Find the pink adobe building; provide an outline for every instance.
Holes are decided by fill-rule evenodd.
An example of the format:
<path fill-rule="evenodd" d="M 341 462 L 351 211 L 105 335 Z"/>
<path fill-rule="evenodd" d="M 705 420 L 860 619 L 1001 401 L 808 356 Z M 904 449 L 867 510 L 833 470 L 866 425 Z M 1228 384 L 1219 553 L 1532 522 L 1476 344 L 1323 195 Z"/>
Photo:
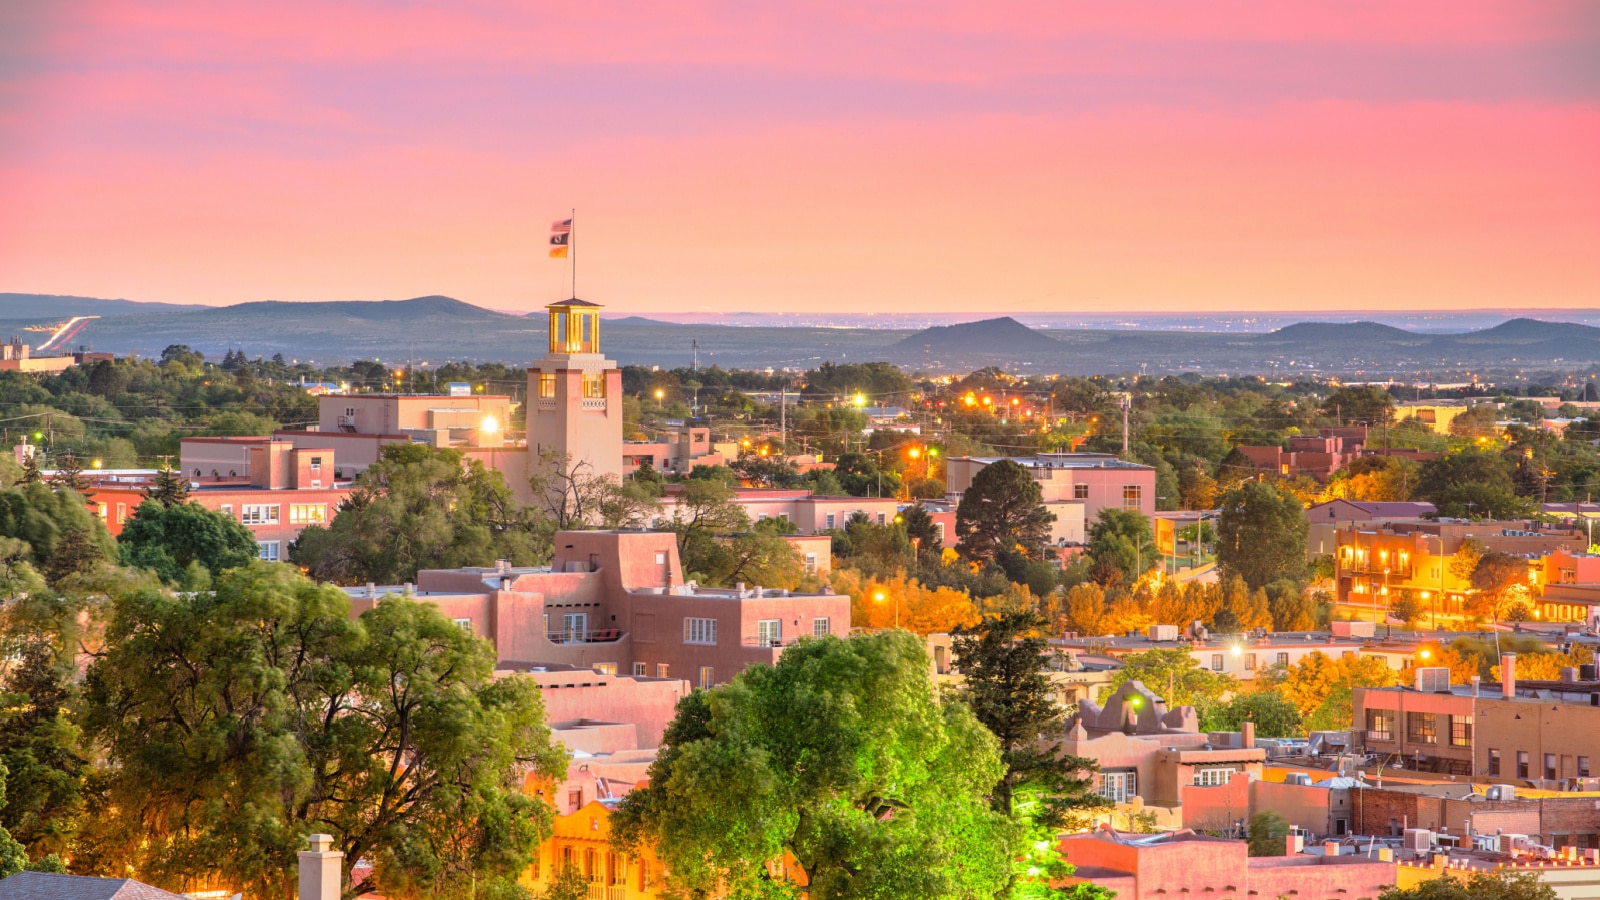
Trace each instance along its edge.
<path fill-rule="evenodd" d="M 221 512 L 244 524 L 258 541 L 260 558 L 274 561 L 287 559 L 289 546 L 307 525 L 325 524 L 335 515 L 340 504 L 353 492 L 350 483 L 335 477 L 335 456 L 332 450 L 313 447 L 295 448 L 290 442 L 264 438 L 216 439 L 204 446 L 219 447 L 248 461 L 244 476 L 191 479 L 190 500 L 210 510 Z M 94 480 L 85 498 L 113 536 L 119 535 L 125 523 L 144 499 L 150 477 L 149 473 L 130 478 Z"/>
<path fill-rule="evenodd" d="M 1246 842 L 1207 837 L 1188 830 L 1146 836 L 1104 830 L 1085 835 L 1064 836 L 1059 844 L 1069 863 L 1078 868 L 1066 883 L 1092 883 L 1115 891 L 1118 900 L 1167 900 L 1179 896 L 1214 896 L 1222 900 L 1292 897 L 1296 900 L 1370 900 L 1397 883 L 1397 864 L 1391 860 L 1367 856 L 1298 854 L 1280 857 L 1249 857 Z"/>
<path fill-rule="evenodd" d="M 1052 533 L 1052 542 L 1081 543 L 1083 530 L 1097 522 L 1101 510 L 1107 508 L 1136 510 L 1148 517 L 1155 516 L 1155 468 L 1122 460 L 1109 454 L 1091 453 L 1047 453 L 1031 457 L 1009 458 L 1027 469 L 1040 486 L 1045 504 L 1058 518 L 1058 533 Z M 978 472 L 1005 457 L 953 457 L 946 460 L 948 498 L 956 499 L 967 490 Z M 1076 530 L 1066 523 L 1076 521 Z"/>
<path fill-rule="evenodd" d="M 893 521 L 902 504 L 897 499 L 847 496 L 817 496 L 804 489 L 766 489 L 734 488 L 734 497 L 754 522 L 769 518 L 784 519 L 794 524 L 800 535 L 813 535 L 845 526 L 851 517 L 859 511 L 876 524 L 886 524 Z M 683 488 L 677 484 L 668 484 L 662 502 L 662 513 L 651 525 L 659 527 L 673 520 Z"/>
<path fill-rule="evenodd" d="M 680 678 L 702 688 L 725 682 L 749 664 L 774 664 L 784 648 L 802 637 L 849 633 L 850 597 L 833 594 L 808 595 L 744 584 L 725 589 L 704 588 L 684 581 L 674 534 L 637 531 L 558 532 L 550 568 L 489 567 L 422 571 L 415 586 L 346 588 L 353 596 L 352 613 L 358 615 L 384 595 L 399 590 L 436 605 L 444 615 L 494 643 L 503 667 L 526 668 L 558 663 L 616 674 Z"/>

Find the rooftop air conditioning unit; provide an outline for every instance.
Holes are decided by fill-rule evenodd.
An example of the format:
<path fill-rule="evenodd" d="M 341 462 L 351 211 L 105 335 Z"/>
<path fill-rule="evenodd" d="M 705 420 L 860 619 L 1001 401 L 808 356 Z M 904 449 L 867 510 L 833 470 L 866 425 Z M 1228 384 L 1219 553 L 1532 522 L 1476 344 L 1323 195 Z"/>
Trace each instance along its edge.
<path fill-rule="evenodd" d="M 1433 693 L 1448 692 L 1450 688 L 1450 669 L 1446 667 L 1417 667 L 1415 671 L 1415 688 L 1418 692 Z"/>
<path fill-rule="evenodd" d="M 1515 787 L 1511 785 L 1495 785 L 1489 787 L 1486 792 L 1486 799 L 1490 801 L 1496 801 L 1501 802 L 1510 801 L 1515 799 Z"/>

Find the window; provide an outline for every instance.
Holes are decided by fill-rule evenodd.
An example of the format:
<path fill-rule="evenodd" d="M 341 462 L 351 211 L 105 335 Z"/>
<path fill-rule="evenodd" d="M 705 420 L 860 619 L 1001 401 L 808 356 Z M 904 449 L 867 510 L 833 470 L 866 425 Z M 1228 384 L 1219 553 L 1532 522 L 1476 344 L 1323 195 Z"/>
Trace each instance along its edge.
<path fill-rule="evenodd" d="M 1433 744 L 1437 742 L 1435 714 L 1408 712 L 1406 716 L 1406 738 L 1409 743 L 1416 743 Z"/>
<path fill-rule="evenodd" d="M 472 634 L 474 630 L 473 625 L 473 620 L 469 617 L 459 617 L 453 619 L 454 624 L 459 628 L 468 634 Z"/>
<path fill-rule="evenodd" d="M 598 673 L 609 675 L 617 675 L 617 664 L 614 662 L 601 662 L 592 664 L 593 670 Z"/>
<path fill-rule="evenodd" d="M 661 678 L 665 678 L 669 677 L 669 664 L 659 663 L 656 667 L 656 677 Z"/>
<path fill-rule="evenodd" d="M 219 509 L 223 514 L 228 516 L 231 518 L 233 515 L 234 509 L 232 504 L 222 504 Z"/>
<path fill-rule="evenodd" d="M 563 615 L 563 619 L 561 639 L 564 642 L 581 642 L 587 640 L 587 613 L 568 613 Z"/>
<path fill-rule="evenodd" d="M 117 522 L 121 524 L 125 523 L 127 519 L 127 503 L 117 503 Z"/>
<path fill-rule="evenodd" d="M 603 399 L 606 395 L 606 377 L 604 373 L 585 373 L 582 378 L 583 399 Z"/>
<path fill-rule="evenodd" d="M 1122 492 L 1123 502 L 1123 508 L 1126 510 L 1137 510 L 1142 508 L 1142 485 L 1125 485 Z"/>
<path fill-rule="evenodd" d="M 542 398 L 555 398 L 557 391 L 557 384 L 556 375 L 552 373 L 541 373 L 539 376 L 539 396 Z"/>
<path fill-rule="evenodd" d="M 322 458 L 319 456 L 310 457 L 310 467 L 313 472 L 321 471 L 320 470 L 322 463 Z"/>
<path fill-rule="evenodd" d="M 820 617 L 812 619 L 813 637 L 824 637 L 830 635 L 830 620 L 826 617 Z"/>
<path fill-rule="evenodd" d="M 699 687 L 703 689 L 708 689 L 715 685 L 714 667 L 703 666 L 699 668 Z"/>
<path fill-rule="evenodd" d="M 1132 770 L 1112 771 L 1102 773 L 1099 795 L 1118 803 L 1128 802 L 1137 795 L 1137 772 Z"/>
<path fill-rule="evenodd" d="M 1581 755 L 1576 758 L 1577 774 L 1578 777 L 1590 777 L 1590 765 L 1588 756 Z"/>
<path fill-rule="evenodd" d="M 757 621 L 757 638 L 758 646 L 767 647 L 781 646 L 782 642 L 782 626 L 781 619 L 763 619 Z"/>
<path fill-rule="evenodd" d="M 1394 737 L 1393 733 L 1395 713 L 1391 710 L 1369 709 L 1365 712 L 1367 737 L 1368 741 L 1392 741 Z"/>
<path fill-rule="evenodd" d="M 96 515 L 100 520 L 105 521 L 108 516 L 108 505 L 105 503 L 96 503 Z"/>
<path fill-rule="evenodd" d="M 662 552 L 655 553 L 655 565 L 666 565 L 667 562 L 666 553 Z"/>
<path fill-rule="evenodd" d="M 327 504 L 290 504 L 290 524 L 326 524 Z"/>
<path fill-rule="evenodd" d="M 632 675 L 636 677 L 643 677 L 647 675 L 647 664 L 640 662 L 636 662 L 632 664 Z"/>
<path fill-rule="evenodd" d="M 804 571 L 808 574 L 816 574 L 818 565 L 818 561 L 817 554 L 813 552 L 805 554 L 804 567 Z"/>
<path fill-rule="evenodd" d="M 1075 484 L 1073 487 L 1073 498 L 1081 500 L 1088 499 L 1089 495 L 1089 486 L 1086 484 Z"/>
<path fill-rule="evenodd" d="M 1501 773 L 1501 757 L 1499 749 L 1490 748 L 1488 751 L 1488 774 L 1491 776 L 1499 776 Z"/>
<path fill-rule="evenodd" d="M 836 528 L 836 515 L 831 513 L 830 513 L 825 516 L 825 528 L 830 530 Z"/>
<path fill-rule="evenodd" d="M 934 525 L 937 539 L 942 543 L 945 539 L 945 522 L 936 522 Z"/>
<path fill-rule="evenodd" d="M 1257 658 L 1255 653 L 1246 654 L 1245 667 L 1247 671 L 1254 671 L 1257 667 Z"/>
<path fill-rule="evenodd" d="M 278 561 L 280 558 L 280 542 L 277 541 L 259 542 L 258 558 L 269 561 Z"/>
<path fill-rule="evenodd" d="M 1278 652 L 1276 655 L 1276 665 L 1288 666 L 1289 662 L 1289 654 L 1286 652 Z"/>
<path fill-rule="evenodd" d="M 1468 716 L 1450 715 L 1450 746 L 1455 747 L 1472 747 L 1473 717 Z"/>
<path fill-rule="evenodd" d="M 1544 778 L 1548 780 L 1553 780 L 1558 777 L 1556 755 L 1548 753 L 1544 755 Z"/>
<path fill-rule="evenodd" d="M 1525 779 L 1529 777 L 1530 764 L 1529 763 L 1529 754 L 1525 751 L 1517 751 L 1517 777 Z"/>
<path fill-rule="evenodd" d="M 717 623 L 715 619 L 685 617 L 684 622 L 684 643 L 692 644 L 713 645 L 717 643 L 716 627 Z"/>
<path fill-rule="evenodd" d="M 877 513 L 877 525 L 882 526 L 886 524 L 886 517 L 884 513 Z"/>
<path fill-rule="evenodd" d="M 1194 786 L 1218 786 L 1227 784 L 1236 770 L 1230 767 L 1209 767 L 1195 770 L 1193 780 Z"/>
<path fill-rule="evenodd" d="M 255 525 L 278 524 L 280 509 L 279 505 L 273 504 L 262 505 L 257 504 L 242 506 L 241 521 L 247 525 Z"/>
<path fill-rule="evenodd" d="M 1212 654 L 1211 665 L 1212 671 L 1221 672 L 1224 668 L 1224 659 L 1223 654 Z"/>

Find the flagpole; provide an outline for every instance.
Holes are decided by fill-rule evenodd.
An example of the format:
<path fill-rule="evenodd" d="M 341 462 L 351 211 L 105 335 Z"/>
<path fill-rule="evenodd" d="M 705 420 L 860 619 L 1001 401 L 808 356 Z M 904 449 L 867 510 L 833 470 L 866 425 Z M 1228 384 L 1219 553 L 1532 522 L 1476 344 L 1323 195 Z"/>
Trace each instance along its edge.
<path fill-rule="evenodd" d="M 576 300 L 576 268 L 575 235 L 576 226 L 575 207 L 571 212 L 569 236 L 569 252 L 572 283 L 572 298 Z"/>

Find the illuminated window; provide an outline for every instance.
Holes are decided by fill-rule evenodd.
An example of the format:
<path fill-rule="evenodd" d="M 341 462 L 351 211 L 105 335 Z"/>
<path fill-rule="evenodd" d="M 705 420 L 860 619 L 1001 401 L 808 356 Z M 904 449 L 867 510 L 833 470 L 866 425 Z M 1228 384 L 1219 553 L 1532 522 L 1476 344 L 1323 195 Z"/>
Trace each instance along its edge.
<path fill-rule="evenodd" d="M 701 618 L 685 617 L 684 622 L 684 643 L 692 644 L 713 645 L 717 644 L 717 620 L 710 618 Z"/>
<path fill-rule="evenodd" d="M 1125 485 L 1123 488 L 1123 509 L 1137 510 L 1142 507 L 1142 485 Z"/>
<path fill-rule="evenodd" d="M 556 395 L 556 375 L 552 373 L 541 373 L 539 376 L 539 396 L 542 398 L 554 398 Z"/>
<path fill-rule="evenodd" d="M 327 516 L 327 504 L 290 504 L 290 524 L 325 524 Z"/>
<path fill-rule="evenodd" d="M 582 378 L 582 396 L 586 399 L 603 399 L 606 395 L 606 377 L 604 373 L 597 374 L 584 374 Z"/>
<path fill-rule="evenodd" d="M 715 685 L 714 667 L 702 666 L 699 670 L 699 687 L 703 689 L 708 689 Z"/>
<path fill-rule="evenodd" d="M 601 662 L 592 664 L 593 670 L 598 673 L 610 675 L 617 675 L 617 664 L 614 662 Z"/>
<path fill-rule="evenodd" d="M 242 507 L 241 520 L 245 525 L 256 525 L 279 524 L 280 506 L 275 504 L 266 505 L 246 505 Z"/>
<path fill-rule="evenodd" d="M 1451 736 L 1450 743 L 1451 747 L 1472 747 L 1473 717 L 1467 716 L 1451 715 L 1450 720 Z"/>
<path fill-rule="evenodd" d="M 1371 741 L 1393 741 L 1394 718 L 1395 713 L 1391 710 L 1369 709 L 1365 712 L 1367 739 Z"/>
<path fill-rule="evenodd" d="M 1433 744 L 1437 742 L 1436 719 L 1436 714 L 1409 712 L 1406 715 L 1406 738 L 1409 743 L 1416 743 Z"/>

